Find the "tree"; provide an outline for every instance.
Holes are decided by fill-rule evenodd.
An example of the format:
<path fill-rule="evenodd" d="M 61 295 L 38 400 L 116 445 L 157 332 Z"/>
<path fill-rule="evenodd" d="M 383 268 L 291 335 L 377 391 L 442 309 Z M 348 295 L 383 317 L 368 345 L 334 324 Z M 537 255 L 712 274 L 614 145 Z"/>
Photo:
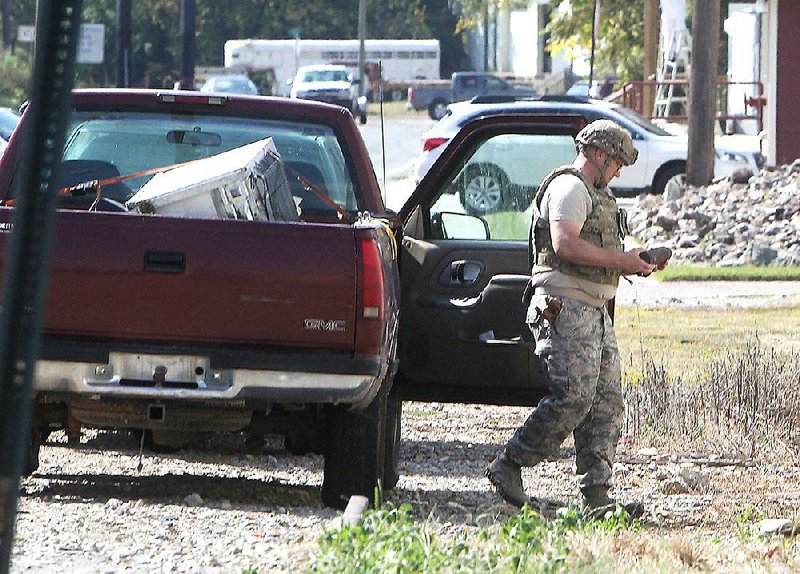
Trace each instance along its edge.
<path fill-rule="evenodd" d="M 644 7 L 643 0 L 597 0 L 599 13 L 595 54 L 595 76 L 613 74 L 623 81 L 641 80 L 644 57 Z M 586 54 L 590 50 L 592 37 L 592 28 L 595 0 L 563 0 L 552 13 L 552 18 L 547 28 L 551 39 L 550 49 L 554 53 L 564 52 L 565 56 L 569 58 L 580 53 Z"/>
<path fill-rule="evenodd" d="M 320 39 L 336 39 L 357 38 L 358 0 L 306 0 L 302 2 L 287 2 L 279 0 L 197 0 L 197 50 L 196 61 L 199 66 L 222 66 L 224 41 L 236 38 L 288 39 L 292 37 L 292 30 L 297 29 L 303 38 Z M 180 0 L 150 0 L 133 3 L 130 76 L 131 85 L 150 87 L 172 86 L 179 74 L 181 44 L 179 31 L 180 17 Z M 447 5 L 443 0 L 369 0 L 367 38 L 431 38 L 431 28 L 426 22 L 428 5 Z M 116 0 L 84 0 L 82 22 L 105 24 L 105 61 L 101 64 L 77 64 L 77 86 L 105 86 L 113 84 L 115 79 Z M 14 30 L 21 24 L 34 25 L 37 0 L 1 0 L 0 15 L 2 28 Z"/>

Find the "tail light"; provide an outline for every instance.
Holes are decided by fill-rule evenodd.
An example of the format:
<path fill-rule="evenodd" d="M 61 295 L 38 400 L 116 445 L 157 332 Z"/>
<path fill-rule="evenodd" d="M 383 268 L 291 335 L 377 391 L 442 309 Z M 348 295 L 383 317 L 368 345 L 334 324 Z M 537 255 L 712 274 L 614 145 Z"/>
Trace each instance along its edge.
<path fill-rule="evenodd" d="M 382 320 L 384 316 L 385 291 L 382 260 L 375 239 L 359 238 L 358 243 L 360 264 L 358 274 L 361 297 L 361 304 L 359 308 L 360 319 L 375 319 Z"/>
<path fill-rule="evenodd" d="M 414 88 L 409 86 L 407 96 L 408 102 L 413 103 L 415 97 Z"/>
<path fill-rule="evenodd" d="M 423 152 L 432 150 L 437 148 L 444 144 L 448 141 L 448 138 L 444 138 L 438 137 L 440 138 L 426 138 L 423 143 Z"/>

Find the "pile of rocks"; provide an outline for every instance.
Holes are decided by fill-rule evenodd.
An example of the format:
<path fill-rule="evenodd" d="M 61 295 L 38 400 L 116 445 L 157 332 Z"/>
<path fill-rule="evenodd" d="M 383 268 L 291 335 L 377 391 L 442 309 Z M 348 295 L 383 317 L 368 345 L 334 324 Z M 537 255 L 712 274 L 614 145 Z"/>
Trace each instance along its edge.
<path fill-rule="evenodd" d="M 629 214 L 629 228 L 646 246 L 665 245 L 674 249 L 673 262 L 723 266 L 755 265 L 762 266 L 788 266 L 800 265 L 800 191 L 798 183 L 800 164 L 800 158 L 790 165 L 766 168 L 756 174 L 744 169 L 729 177 L 705 187 L 669 187 L 662 196 L 642 195 Z"/>

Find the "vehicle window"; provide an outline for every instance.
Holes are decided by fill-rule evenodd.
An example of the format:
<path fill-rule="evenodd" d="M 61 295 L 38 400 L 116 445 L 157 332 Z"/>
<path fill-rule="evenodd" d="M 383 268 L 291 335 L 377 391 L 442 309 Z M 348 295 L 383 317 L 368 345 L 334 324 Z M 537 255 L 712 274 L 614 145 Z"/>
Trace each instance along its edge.
<path fill-rule="evenodd" d="M 488 89 L 491 90 L 496 91 L 504 89 L 506 86 L 506 82 L 498 78 L 492 77 L 486 77 L 486 84 Z"/>
<path fill-rule="evenodd" d="M 186 114 L 176 115 L 153 113 L 86 111 L 75 111 L 72 115 L 63 156 L 65 162 L 83 161 L 82 166 L 103 165 L 102 172 L 97 174 L 81 171 L 81 181 L 69 181 L 64 185 L 72 185 L 93 179 L 105 179 L 111 173 L 128 176 L 154 169 L 206 158 L 271 137 L 283 162 L 292 195 L 301 213 L 336 216 L 336 208 L 318 195 L 324 195 L 346 211 L 356 213 L 358 209 L 353 180 L 337 137 L 332 128 L 321 125 L 285 120 L 258 119 Z M 125 189 L 117 188 L 118 201 L 124 202 L 155 175 L 149 173 L 120 182 Z"/>
<path fill-rule="evenodd" d="M 636 126 L 652 134 L 662 136 L 674 135 L 663 129 L 637 113 L 623 106 L 614 107 L 614 111 Z"/>
<path fill-rule="evenodd" d="M 575 143 L 571 135 L 501 134 L 483 141 L 457 168 L 430 207 L 432 222 L 440 221 L 439 213 L 461 213 L 481 218 L 488 224 L 490 240 L 527 240 L 532 211 L 532 202 L 539 185 L 546 175 L 558 166 L 572 163 L 576 156 Z M 438 237 L 455 239 L 464 238 L 440 233 Z"/>

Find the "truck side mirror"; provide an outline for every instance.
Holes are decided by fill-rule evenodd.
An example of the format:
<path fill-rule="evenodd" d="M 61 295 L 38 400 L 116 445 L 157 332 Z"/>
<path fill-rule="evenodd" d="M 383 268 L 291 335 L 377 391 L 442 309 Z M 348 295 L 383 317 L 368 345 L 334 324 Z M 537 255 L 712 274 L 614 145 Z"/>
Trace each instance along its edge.
<path fill-rule="evenodd" d="M 490 239 L 490 232 L 487 222 L 480 217 L 469 215 L 463 213 L 447 212 L 431 213 L 431 227 L 434 238 L 448 239 L 486 240 Z"/>

